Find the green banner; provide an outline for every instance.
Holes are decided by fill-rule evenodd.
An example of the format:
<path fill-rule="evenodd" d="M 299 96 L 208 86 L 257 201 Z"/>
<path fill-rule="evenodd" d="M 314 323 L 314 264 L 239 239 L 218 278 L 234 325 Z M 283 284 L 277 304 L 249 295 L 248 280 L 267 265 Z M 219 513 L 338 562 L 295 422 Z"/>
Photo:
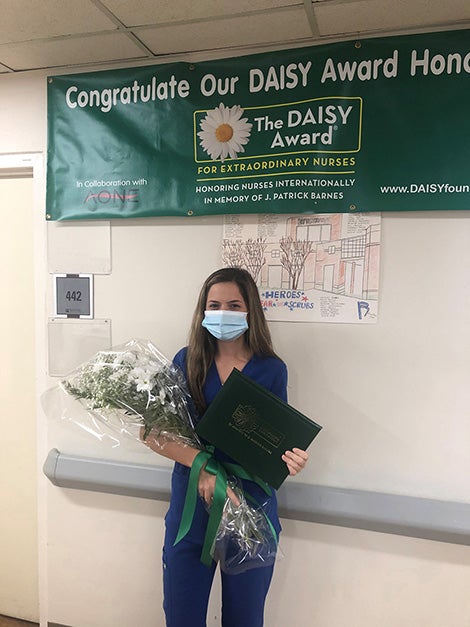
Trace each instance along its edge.
<path fill-rule="evenodd" d="M 470 30 L 354 41 L 190 64 L 176 63 L 54 77 L 48 78 L 47 220 L 96 219 L 246 213 L 341 213 L 353 211 L 470 210 Z"/>

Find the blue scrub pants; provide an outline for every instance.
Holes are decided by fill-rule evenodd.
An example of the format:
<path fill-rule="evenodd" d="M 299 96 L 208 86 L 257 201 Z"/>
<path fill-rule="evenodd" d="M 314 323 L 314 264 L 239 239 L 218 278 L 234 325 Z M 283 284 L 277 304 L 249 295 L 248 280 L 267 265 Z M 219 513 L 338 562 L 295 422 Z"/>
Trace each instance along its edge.
<path fill-rule="evenodd" d="M 163 552 L 163 567 L 164 607 L 167 627 L 206 627 L 206 617 L 210 592 L 216 568 L 215 561 L 210 568 L 200 562 L 202 547 L 198 542 L 184 539 L 173 547 L 174 534 L 167 532 Z M 241 574 L 231 575 L 221 572 L 222 582 L 222 627 L 262 627 L 265 601 L 272 577 L 274 566 L 251 569 Z"/>

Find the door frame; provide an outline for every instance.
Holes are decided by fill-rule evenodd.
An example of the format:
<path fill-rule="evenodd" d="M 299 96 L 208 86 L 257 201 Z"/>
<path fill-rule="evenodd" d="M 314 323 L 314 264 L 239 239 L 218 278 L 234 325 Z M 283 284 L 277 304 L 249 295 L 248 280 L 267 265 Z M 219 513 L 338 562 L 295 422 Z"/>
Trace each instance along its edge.
<path fill-rule="evenodd" d="M 35 334 L 35 368 L 36 372 L 35 389 L 35 400 L 37 427 L 37 440 L 36 444 L 37 456 L 37 492 L 38 510 L 37 514 L 38 536 L 38 586 L 40 627 L 47 627 L 47 523 L 47 482 L 42 470 L 43 463 L 47 456 L 47 423 L 40 404 L 40 396 L 47 387 L 46 361 L 47 331 L 47 302 L 45 296 L 47 292 L 47 224 L 45 218 L 46 209 L 45 194 L 45 175 L 44 154 L 40 152 L 22 153 L 0 154 L 0 178 L 33 178 L 33 205 L 32 209 L 33 225 L 34 292 L 35 312 L 34 330 Z"/>

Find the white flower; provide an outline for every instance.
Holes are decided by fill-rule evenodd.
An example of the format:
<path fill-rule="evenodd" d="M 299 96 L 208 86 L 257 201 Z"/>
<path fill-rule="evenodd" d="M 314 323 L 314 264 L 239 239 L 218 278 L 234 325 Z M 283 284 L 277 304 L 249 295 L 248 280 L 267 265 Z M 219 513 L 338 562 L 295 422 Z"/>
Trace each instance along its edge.
<path fill-rule="evenodd" d="M 231 107 L 225 107 L 222 102 L 219 106 L 212 110 L 208 111 L 206 117 L 202 119 L 200 125 L 202 130 L 197 133 L 200 139 L 200 143 L 205 152 L 210 155 L 211 159 L 215 160 L 220 157 L 221 163 L 229 156 L 233 159 L 237 158 L 237 154 L 244 151 L 243 145 L 248 143 L 251 132 L 252 124 L 247 121 L 247 118 L 242 118 L 244 111 L 238 104 Z"/>
<path fill-rule="evenodd" d="M 147 369 L 140 367 L 136 367 L 129 373 L 133 381 L 136 386 L 137 391 L 145 391 L 149 392 L 153 386 L 153 373 Z"/>
<path fill-rule="evenodd" d="M 152 387 L 152 383 L 148 380 L 143 379 L 136 382 L 137 384 L 136 388 L 138 392 L 143 391 L 150 392 L 150 391 Z"/>

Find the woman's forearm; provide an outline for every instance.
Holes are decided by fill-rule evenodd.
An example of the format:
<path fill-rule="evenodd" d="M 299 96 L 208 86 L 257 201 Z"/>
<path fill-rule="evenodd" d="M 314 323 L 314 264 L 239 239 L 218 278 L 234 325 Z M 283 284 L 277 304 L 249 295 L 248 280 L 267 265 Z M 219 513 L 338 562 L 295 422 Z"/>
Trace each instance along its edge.
<path fill-rule="evenodd" d="M 191 467 L 194 460 L 200 450 L 184 444 L 162 438 L 160 439 L 151 436 L 144 440 L 143 441 L 151 450 L 167 458 L 180 463 L 186 466 Z"/>

